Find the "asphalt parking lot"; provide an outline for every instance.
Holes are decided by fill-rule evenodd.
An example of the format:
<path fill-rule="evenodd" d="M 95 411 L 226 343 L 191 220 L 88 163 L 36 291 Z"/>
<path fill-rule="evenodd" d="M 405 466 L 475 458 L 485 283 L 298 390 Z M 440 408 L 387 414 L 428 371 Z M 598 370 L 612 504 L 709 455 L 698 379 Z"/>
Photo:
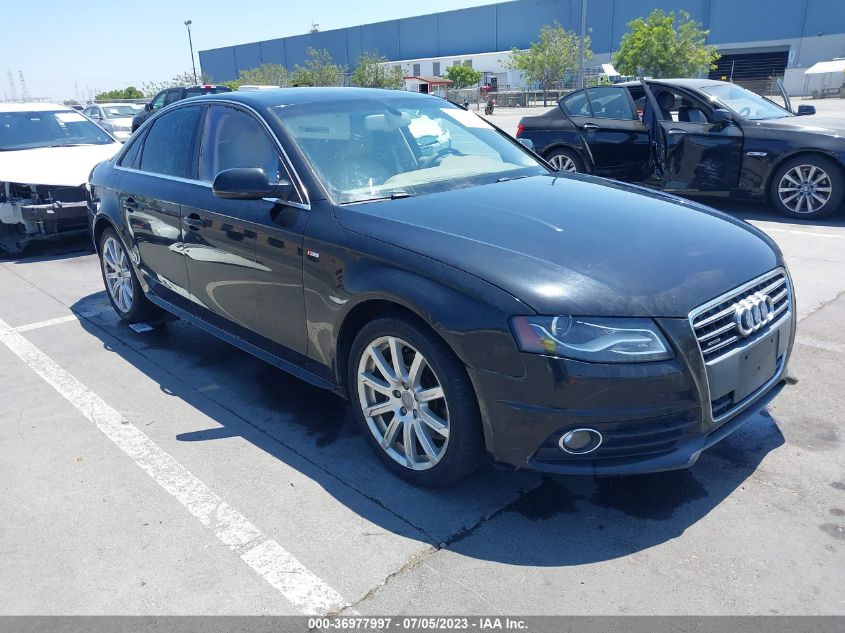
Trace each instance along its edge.
<path fill-rule="evenodd" d="M 0 614 L 290 614 L 330 612 L 382 614 L 845 614 L 845 437 L 842 403 L 845 351 L 845 211 L 813 225 L 786 221 L 760 205 L 720 203 L 719 207 L 763 229 L 781 246 L 793 275 L 800 323 L 787 386 L 770 406 L 685 471 L 626 478 L 554 478 L 485 469 L 452 490 L 428 491 L 411 487 L 385 471 L 356 432 L 346 404 L 178 320 L 146 332 L 136 332 L 119 322 L 105 298 L 96 257 L 75 244 L 0 264 L 0 514 Z"/>

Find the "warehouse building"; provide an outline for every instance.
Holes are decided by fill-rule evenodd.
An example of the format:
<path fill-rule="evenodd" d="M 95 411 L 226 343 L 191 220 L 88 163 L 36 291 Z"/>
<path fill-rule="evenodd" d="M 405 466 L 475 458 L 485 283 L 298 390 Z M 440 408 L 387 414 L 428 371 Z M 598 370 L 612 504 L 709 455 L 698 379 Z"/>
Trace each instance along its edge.
<path fill-rule="evenodd" d="M 812 82 L 841 85 L 843 77 L 805 76 L 804 71 L 816 63 L 845 56 L 845 0 L 520 0 L 243 44 L 198 52 L 203 72 L 217 82 L 236 79 L 240 72 L 267 63 L 281 64 L 291 69 L 304 63 L 308 47 L 328 50 L 335 62 L 353 68 L 362 52 L 376 52 L 402 67 L 407 76 L 440 77 L 453 63 L 466 63 L 484 73 L 483 83 L 521 87 L 522 77 L 504 67 L 510 48 L 526 49 L 537 36 L 540 26 L 557 21 L 566 29 L 580 31 L 582 2 L 586 2 L 586 21 L 595 55 L 589 64 L 597 66 L 610 60 L 631 20 L 648 14 L 654 9 L 686 11 L 709 31 L 708 43 L 716 46 L 722 56 L 712 77 L 739 80 L 761 80 L 775 76 L 782 77 L 791 95 L 815 89 Z"/>

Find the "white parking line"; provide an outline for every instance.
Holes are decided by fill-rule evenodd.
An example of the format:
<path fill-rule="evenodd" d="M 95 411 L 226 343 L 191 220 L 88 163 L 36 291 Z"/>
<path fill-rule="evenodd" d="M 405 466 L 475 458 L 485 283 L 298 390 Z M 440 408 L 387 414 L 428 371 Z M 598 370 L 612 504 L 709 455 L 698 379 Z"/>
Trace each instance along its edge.
<path fill-rule="evenodd" d="M 107 311 L 111 311 L 111 308 L 103 308 L 99 310 L 89 311 L 81 313 L 73 313 L 64 316 L 24 325 L 11 328 L 14 332 L 20 333 L 52 326 L 77 320 L 81 318 L 89 318 Z"/>
<path fill-rule="evenodd" d="M 763 225 L 758 225 L 758 228 L 764 231 L 770 231 L 801 235 L 818 237 L 829 238 L 845 238 L 845 234 L 840 234 L 830 233 L 832 234 L 814 232 L 785 229 L 770 227 Z"/>
<path fill-rule="evenodd" d="M 321 615 L 338 611 L 349 605 L 339 594 L 306 568 L 280 545 L 223 500 L 136 427 L 0 318 L 0 341 L 104 433 L 109 439 L 204 525 L 210 528 L 217 538 L 292 603 L 306 614 Z"/>

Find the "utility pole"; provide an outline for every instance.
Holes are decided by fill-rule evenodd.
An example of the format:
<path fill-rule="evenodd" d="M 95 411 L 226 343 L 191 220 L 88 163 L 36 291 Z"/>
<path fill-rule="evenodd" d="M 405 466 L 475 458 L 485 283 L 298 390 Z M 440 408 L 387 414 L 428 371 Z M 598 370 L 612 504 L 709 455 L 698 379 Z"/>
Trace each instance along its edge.
<path fill-rule="evenodd" d="M 21 70 L 19 70 L 19 77 L 21 89 L 21 96 L 23 101 L 29 101 L 30 97 L 23 74 Z"/>
<path fill-rule="evenodd" d="M 15 84 L 14 78 L 11 69 L 7 70 L 7 75 L 10 88 L 10 95 L 12 102 L 17 101 L 17 90 Z"/>
<path fill-rule="evenodd" d="M 190 50 L 193 73 L 194 83 L 198 83 L 195 63 L 192 44 L 191 32 L 191 28 L 192 20 L 189 19 L 184 22 L 188 32 L 189 46 Z"/>
<path fill-rule="evenodd" d="M 585 44 L 586 30 L 587 0 L 581 0 L 581 22 L 580 31 L 579 54 L 579 62 L 578 85 L 579 89 L 584 87 Z"/>

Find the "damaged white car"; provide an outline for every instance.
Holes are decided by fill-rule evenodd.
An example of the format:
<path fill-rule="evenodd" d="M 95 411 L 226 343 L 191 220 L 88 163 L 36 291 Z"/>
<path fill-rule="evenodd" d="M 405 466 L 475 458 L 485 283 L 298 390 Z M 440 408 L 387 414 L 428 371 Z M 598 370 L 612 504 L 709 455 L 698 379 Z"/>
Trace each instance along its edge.
<path fill-rule="evenodd" d="M 86 184 L 89 173 L 96 164 L 113 156 L 122 145 L 112 136 L 73 109 L 60 105 L 44 103 L 0 103 L 0 253 L 18 254 L 32 241 L 50 240 L 73 234 L 85 234 L 87 230 Z"/>

